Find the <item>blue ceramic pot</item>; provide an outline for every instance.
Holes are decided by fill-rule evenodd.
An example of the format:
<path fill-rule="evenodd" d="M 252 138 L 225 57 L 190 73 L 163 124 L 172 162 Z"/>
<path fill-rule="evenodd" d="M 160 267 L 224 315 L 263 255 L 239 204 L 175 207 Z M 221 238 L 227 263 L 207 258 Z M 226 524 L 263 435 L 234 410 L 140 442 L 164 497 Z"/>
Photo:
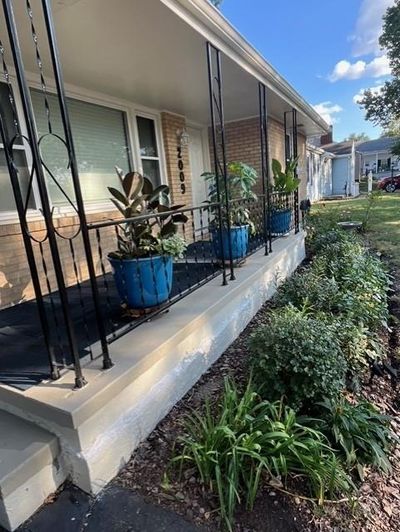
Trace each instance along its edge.
<path fill-rule="evenodd" d="M 166 301 L 170 294 L 172 285 L 173 265 L 173 260 L 171 256 L 154 256 L 147 258 L 127 259 L 122 260 L 109 257 L 115 281 L 119 295 L 122 301 L 127 304 L 129 308 L 141 309 L 158 306 Z"/>
<path fill-rule="evenodd" d="M 232 253 L 232 258 L 234 260 L 245 257 L 247 253 L 249 236 L 249 225 L 244 225 L 240 226 L 232 226 L 229 233 L 227 229 L 222 229 L 223 253 L 220 241 L 220 233 L 218 229 L 214 229 L 212 232 L 212 239 L 215 256 L 220 260 L 229 260 L 229 238 L 231 243 Z"/>
<path fill-rule="evenodd" d="M 292 213 L 290 209 L 285 209 L 287 210 L 272 211 L 270 216 L 271 222 L 271 231 L 272 235 L 280 235 L 288 233 L 290 229 L 292 217 Z"/>

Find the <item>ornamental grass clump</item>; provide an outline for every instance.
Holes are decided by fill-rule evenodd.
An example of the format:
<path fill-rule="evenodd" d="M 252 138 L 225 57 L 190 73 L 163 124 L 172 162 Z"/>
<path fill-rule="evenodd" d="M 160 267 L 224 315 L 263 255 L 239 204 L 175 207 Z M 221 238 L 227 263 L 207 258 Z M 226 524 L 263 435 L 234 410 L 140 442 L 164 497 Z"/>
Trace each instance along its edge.
<path fill-rule="evenodd" d="M 315 421 L 305 417 L 299 418 L 293 410 L 281 401 L 274 402 L 262 401 L 249 382 L 244 392 L 240 392 L 233 381 L 225 379 L 223 395 L 215 410 L 207 400 L 203 412 L 195 412 L 185 420 L 185 434 L 181 439 L 182 453 L 173 460 L 183 466 L 188 465 L 196 468 L 201 481 L 205 485 L 218 497 L 221 516 L 228 528 L 232 529 L 235 508 L 243 501 L 250 510 L 253 505 L 261 482 L 273 482 L 275 486 L 293 476 L 304 478 L 312 496 L 322 503 L 327 495 L 331 498 L 350 493 L 353 488 L 353 484 L 328 444 L 325 435 L 311 426 Z"/>
<path fill-rule="evenodd" d="M 305 312 L 300 311 L 291 306 L 286 306 L 271 312 L 268 322 L 262 326 L 251 336 L 249 344 L 256 383 L 260 392 L 266 399 L 276 400 L 285 395 L 288 404 L 294 408 L 307 408 L 326 397 L 335 398 L 345 386 L 345 380 L 347 372 L 347 363 L 340 346 L 334 326 L 328 322 Z"/>

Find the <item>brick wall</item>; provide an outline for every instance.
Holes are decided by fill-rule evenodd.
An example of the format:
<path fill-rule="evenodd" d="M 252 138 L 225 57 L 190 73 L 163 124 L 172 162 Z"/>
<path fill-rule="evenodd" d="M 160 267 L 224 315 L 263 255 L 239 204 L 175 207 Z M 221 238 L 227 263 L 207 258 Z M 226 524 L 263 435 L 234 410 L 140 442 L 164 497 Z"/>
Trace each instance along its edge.
<path fill-rule="evenodd" d="M 171 195 L 171 199 L 173 203 L 189 207 L 193 205 L 190 162 L 189 157 L 189 146 L 184 146 L 180 147 L 178 140 L 178 133 L 187 127 L 185 117 L 166 112 L 163 112 L 161 116 L 163 139 L 168 179 Z M 179 231 L 188 243 L 192 242 L 194 229 L 193 222 L 193 217 L 186 213 L 189 219 L 184 227 L 180 226 Z"/>
<path fill-rule="evenodd" d="M 0 225 L 0 308 L 5 308 L 19 303 L 24 300 L 29 300 L 35 297 L 21 232 L 19 224 Z M 48 280 L 52 291 L 57 289 L 54 271 L 48 241 L 46 240 L 42 243 L 43 257 L 38 243 L 33 243 L 34 252 L 43 294 L 47 294 L 48 290 L 45 272 L 45 267 L 48 272 Z M 57 236 L 57 240 L 66 286 L 76 285 L 77 281 L 74 265 L 74 261 L 69 241 Z M 89 278 L 82 239 L 79 234 L 72 240 L 75 257 L 75 263 L 78 273 L 78 278 L 80 282 Z M 106 258 L 108 253 L 116 249 L 116 242 L 114 228 L 105 228 L 100 230 L 101 234 L 101 245 L 103 253 L 103 262 L 107 272 L 110 269 Z M 78 228 L 78 221 L 76 216 L 66 216 L 55 220 L 56 229 L 64 236 L 71 236 L 75 234 Z M 46 234 L 43 221 L 31 222 L 29 226 L 34 239 L 43 240 Z M 91 231 L 92 251 L 97 274 L 101 275 L 101 267 L 98 246 L 95 234 Z M 88 221 L 92 222 L 109 219 L 116 216 L 114 212 L 88 215 Z"/>
<path fill-rule="evenodd" d="M 162 123 L 162 129 L 167 170 L 168 179 L 168 183 L 170 187 L 172 200 L 176 204 L 183 204 L 190 206 L 192 202 L 192 196 L 191 177 L 189 157 L 189 150 L 188 146 L 181 147 L 179 154 L 178 145 L 177 132 L 182 131 L 186 126 L 186 121 L 184 117 L 165 112 L 163 112 L 161 117 Z M 184 180 L 182 182 L 180 177 L 183 172 Z M 184 186 L 184 192 L 181 188 L 182 183 Z"/>
<path fill-rule="evenodd" d="M 227 161 L 241 161 L 255 168 L 259 176 L 261 175 L 260 142 L 259 119 L 257 117 L 244 120 L 227 123 L 225 126 L 225 133 Z M 285 155 L 284 130 L 284 125 L 269 117 L 268 122 L 268 129 L 269 155 L 270 161 L 274 158 L 284 163 Z M 300 157 L 299 164 L 299 176 L 302 180 L 299 191 L 301 199 L 306 196 L 306 153 L 305 149 L 306 145 L 306 138 L 302 135 L 298 135 L 298 152 Z M 259 182 L 255 190 L 260 193 L 262 189 L 261 182 Z M 211 149 L 211 159 L 213 160 L 212 147 Z"/>
<path fill-rule="evenodd" d="M 33 289 L 19 224 L 0 225 L 0 309 L 16 304 L 22 300 L 34 299 Z M 184 117 L 164 112 L 162 116 L 162 126 L 168 178 L 173 202 L 192 206 L 192 196 L 191 177 L 188 146 L 181 149 L 181 170 L 179 166 L 177 132 L 185 127 L 186 123 Z M 258 117 L 226 124 L 227 161 L 240 160 L 252 166 L 261 174 Z M 276 158 L 284 162 L 284 132 L 283 125 L 270 118 L 268 124 L 270 158 Z M 74 265 L 68 240 L 58 239 L 59 249 L 67 286 L 76 284 Z M 83 280 L 87 279 L 87 268 L 81 236 L 77 236 L 73 241 L 79 278 Z M 306 197 L 306 140 L 304 136 L 299 135 L 299 152 L 300 158 L 299 169 L 302 182 L 300 188 L 300 198 Z M 105 267 L 109 270 L 106 254 L 116 248 L 114 228 L 101 229 L 101 242 Z M 77 228 L 77 218 L 72 216 L 57 218 L 56 223 L 64 235 L 73 234 Z M 34 247 L 43 293 L 48 292 L 39 245 L 35 243 Z M 43 246 L 45 261 L 49 271 L 49 280 L 52 290 L 57 289 L 48 245 L 46 241 Z M 93 253 L 97 274 L 101 273 L 99 254 L 95 234 L 91 232 Z M 115 210 L 98 214 L 88 214 L 88 221 L 92 222 L 115 217 Z M 36 238 L 44 235 L 44 222 L 35 222 L 30 225 L 33 234 Z M 193 221 L 191 217 L 185 228 L 185 239 L 190 243 L 193 238 Z M 180 174 L 183 170 L 185 190 L 182 194 Z M 256 189 L 261 191 L 261 185 Z"/>

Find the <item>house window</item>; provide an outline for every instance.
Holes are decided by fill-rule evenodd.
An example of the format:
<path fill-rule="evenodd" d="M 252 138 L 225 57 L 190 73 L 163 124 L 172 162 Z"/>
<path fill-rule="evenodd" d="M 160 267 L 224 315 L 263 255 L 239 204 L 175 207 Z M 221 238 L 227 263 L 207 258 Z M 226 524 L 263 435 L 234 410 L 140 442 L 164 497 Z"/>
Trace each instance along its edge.
<path fill-rule="evenodd" d="M 129 145 L 124 111 L 71 98 L 68 98 L 68 108 L 71 124 L 83 198 L 87 202 L 97 202 L 109 199 L 108 186 L 119 187 L 119 181 L 115 171 L 115 166 L 119 167 L 125 172 L 130 171 Z M 48 130 L 48 122 L 44 97 L 42 92 L 32 89 L 31 94 L 38 134 L 43 137 L 41 141 L 41 151 L 43 160 L 47 168 L 46 175 L 48 188 L 51 200 L 54 205 L 67 205 L 67 200 L 63 192 L 70 198 L 74 199 L 73 186 L 70 171 L 68 167 L 68 153 L 62 142 L 54 136 L 47 136 Z M 50 111 L 49 116 L 53 132 L 64 139 L 64 134 L 57 96 L 48 93 L 47 98 Z M 56 177 L 60 187 L 55 183 L 50 174 Z"/>
<path fill-rule="evenodd" d="M 153 119 L 141 116 L 136 116 L 139 141 L 140 156 L 143 174 L 144 176 L 149 178 L 155 187 L 161 184 L 160 163 L 160 159 L 157 141 L 155 123 Z"/>
<path fill-rule="evenodd" d="M 8 169 L 6 160 L 4 146 L 0 137 L 0 212 L 4 213 L 8 211 L 15 211 L 15 203 Z M 24 145 L 22 139 L 15 142 L 13 153 L 14 162 L 18 170 L 18 175 L 22 196 L 26 202 L 28 189 L 29 175 Z M 0 107 L 4 124 L 8 138 L 12 139 L 15 134 L 14 119 L 11 105 L 9 99 L 9 91 L 8 86 L 4 83 L 0 83 Z M 28 205 L 31 209 L 35 207 L 33 193 L 29 197 Z"/>

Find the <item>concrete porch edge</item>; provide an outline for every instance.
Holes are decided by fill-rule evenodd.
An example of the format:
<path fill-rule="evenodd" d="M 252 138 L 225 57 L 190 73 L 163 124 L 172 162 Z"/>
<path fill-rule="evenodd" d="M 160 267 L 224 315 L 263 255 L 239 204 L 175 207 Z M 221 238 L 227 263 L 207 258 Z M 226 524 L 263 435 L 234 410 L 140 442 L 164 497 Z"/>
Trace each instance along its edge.
<path fill-rule="evenodd" d="M 289 276 L 304 259 L 304 232 L 274 241 L 274 251 L 267 258 L 262 250 L 248 258 L 244 266 L 236 270 L 237 280 L 223 287 L 220 278 L 215 279 L 174 305 L 169 312 L 143 325 L 112 344 L 112 356 L 116 364 L 110 371 L 101 371 L 99 361 L 91 363 L 85 370 L 89 383 L 83 390 L 71 391 L 72 371 L 59 381 L 46 383 L 23 392 L 0 385 L 0 408 L 32 421 L 58 436 L 62 455 L 74 483 L 87 492 L 96 493 L 104 487 L 129 459 L 136 446 L 147 437 L 157 424 L 197 381 L 237 337 L 260 308 L 276 292 L 277 282 Z"/>

